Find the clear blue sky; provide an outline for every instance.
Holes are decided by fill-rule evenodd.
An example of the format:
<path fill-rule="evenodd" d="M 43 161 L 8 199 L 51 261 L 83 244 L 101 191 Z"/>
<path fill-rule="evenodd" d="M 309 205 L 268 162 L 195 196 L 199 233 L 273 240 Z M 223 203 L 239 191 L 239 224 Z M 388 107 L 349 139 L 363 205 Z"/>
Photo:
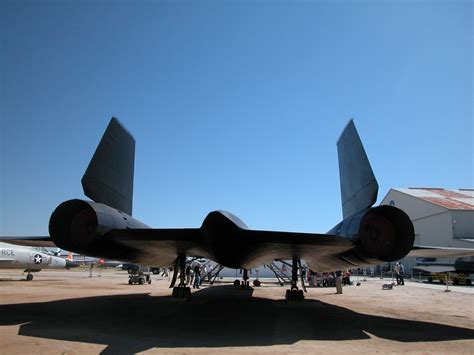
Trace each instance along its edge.
<path fill-rule="evenodd" d="M 0 235 L 47 235 L 49 215 L 61 201 L 83 197 L 80 179 L 111 116 L 116 115 L 134 135 L 137 142 L 135 180 L 134 216 L 153 227 L 198 227 L 208 212 L 217 209 L 229 210 L 253 228 L 324 233 L 341 219 L 336 141 L 349 118 L 353 116 L 380 185 L 379 202 L 391 187 L 428 186 L 452 188 L 473 187 L 473 6 L 471 1 L 46 1 L 0 1 L 0 114 L 0 185 Z"/>

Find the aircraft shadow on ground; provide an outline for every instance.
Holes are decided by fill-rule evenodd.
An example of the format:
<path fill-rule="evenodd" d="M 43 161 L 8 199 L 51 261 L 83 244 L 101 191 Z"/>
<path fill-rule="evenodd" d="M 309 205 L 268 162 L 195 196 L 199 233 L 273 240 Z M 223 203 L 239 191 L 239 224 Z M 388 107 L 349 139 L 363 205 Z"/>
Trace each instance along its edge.
<path fill-rule="evenodd" d="M 292 344 L 300 340 L 350 340 L 369 339 L 367 332 L 381 338 L 403 342 L 418 342 L 474 339 L 474 330 L 470 329 L 426 322 L 399 319 L 358 313 L 349 309 L 314 300 L 308 300 L 299 304 L 288 304 L 283 300 L 274 300 L 252 297 L 252 291 L 236 289 L 232 286 L 216 286 L 193 293 L 191 302 L 174 301 L 170 296 L 151 296 L 147 294 L 116 295 L 62 300 L 41 303 L 0 305 L 0 325 L 10 325 L 21 324 L 19 334 L 25 336 L 108 345 L 103 353 L 134 353 L 157 347 L 236 347 Z"/>

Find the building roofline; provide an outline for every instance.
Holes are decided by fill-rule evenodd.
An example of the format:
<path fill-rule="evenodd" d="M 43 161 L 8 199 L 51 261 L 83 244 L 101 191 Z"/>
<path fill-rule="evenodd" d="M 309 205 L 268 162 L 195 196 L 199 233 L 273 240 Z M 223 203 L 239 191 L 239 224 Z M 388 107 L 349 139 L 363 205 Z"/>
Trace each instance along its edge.
<path fill-rule="evenodd" d="M 440 202 L 433 201 L 432 199 L 438 197 L 426 197 L 418 196 L 408 193 L 403 190 L 416 190 L 414 189 L 431 191 L 435 190 L 440 191 L 447 191 L 456 192 L 456 190 L 440 188 L 422 188 L 411 187 L 407 188 L 390 188 L 390 189 L 382 200 L 386 198 L 392 189 L 404 195 L 409 196 L 416 199 L 421 200 L 434 206 L 439 207 L 448 211 L 470 211 L 474 210 L 474 206 L 471 208 L 463 208 L 449 207 L 444 205 Z M 453 203 L 461 203 L 466 205 L 470 204 L 452 199 Z M 445 201 L 450 201 L 450 199 L 444 196 Z M 468 191 L 473 191 L 474 189 L 462 189 Z M 439 199 L 443 199 L 442 195 L 440 195 Z M 461 189 L 458 190 L 461 191 Z"/>

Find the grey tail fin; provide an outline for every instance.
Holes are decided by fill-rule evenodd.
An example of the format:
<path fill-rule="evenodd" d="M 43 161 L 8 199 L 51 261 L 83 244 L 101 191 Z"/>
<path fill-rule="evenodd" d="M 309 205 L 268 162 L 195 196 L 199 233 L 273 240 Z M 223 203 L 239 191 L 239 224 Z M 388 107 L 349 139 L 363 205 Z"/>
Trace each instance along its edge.
<path fill-rule="evenodd" d="M 337 143 L 339 167 L 341 194 L 343 217 L 345 218 L 355 213 L 370 207 L 376 202 L 378 191 L 378 184 L 371 167 L 365 151 L 353 121 L 352 118 L 343 131 Z"/>
<path fill-rule="evenodd" d="M 96 202 L 102 203 L 131 215 L 132 211 L 134 168 L 135 146 L 135 141 L 133 137 L 114 116 L 110 121 L 84 175 L 81 180 L 84 192 L 84 194 Z"/>

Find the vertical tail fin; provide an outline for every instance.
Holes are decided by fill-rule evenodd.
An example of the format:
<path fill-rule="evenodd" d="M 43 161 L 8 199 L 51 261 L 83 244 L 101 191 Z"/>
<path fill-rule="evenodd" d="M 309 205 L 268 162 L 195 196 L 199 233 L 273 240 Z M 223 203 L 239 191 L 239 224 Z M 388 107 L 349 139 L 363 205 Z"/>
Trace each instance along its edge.
<path fill-rule="evenodd" d="M 132 211 L 134 167 L 135 141 L 133 137 L 114 116 L 110 121 L 106 130 L 81 181 L 83 186 L 84 194 L 96 202 L 102 203 L 131 215 Z"/>
<path fill-rule="evenodd" d="M 337 143 L 339 166 L 342 207 L 343 211 L 343 217 L 345 218 L 355 213 L 370 207 L 376 202 L 378 191 L 378 184 L 374 175 L 365 151 L 355 126 L 352 119 L 351 119 L 343 131 Z"/>

